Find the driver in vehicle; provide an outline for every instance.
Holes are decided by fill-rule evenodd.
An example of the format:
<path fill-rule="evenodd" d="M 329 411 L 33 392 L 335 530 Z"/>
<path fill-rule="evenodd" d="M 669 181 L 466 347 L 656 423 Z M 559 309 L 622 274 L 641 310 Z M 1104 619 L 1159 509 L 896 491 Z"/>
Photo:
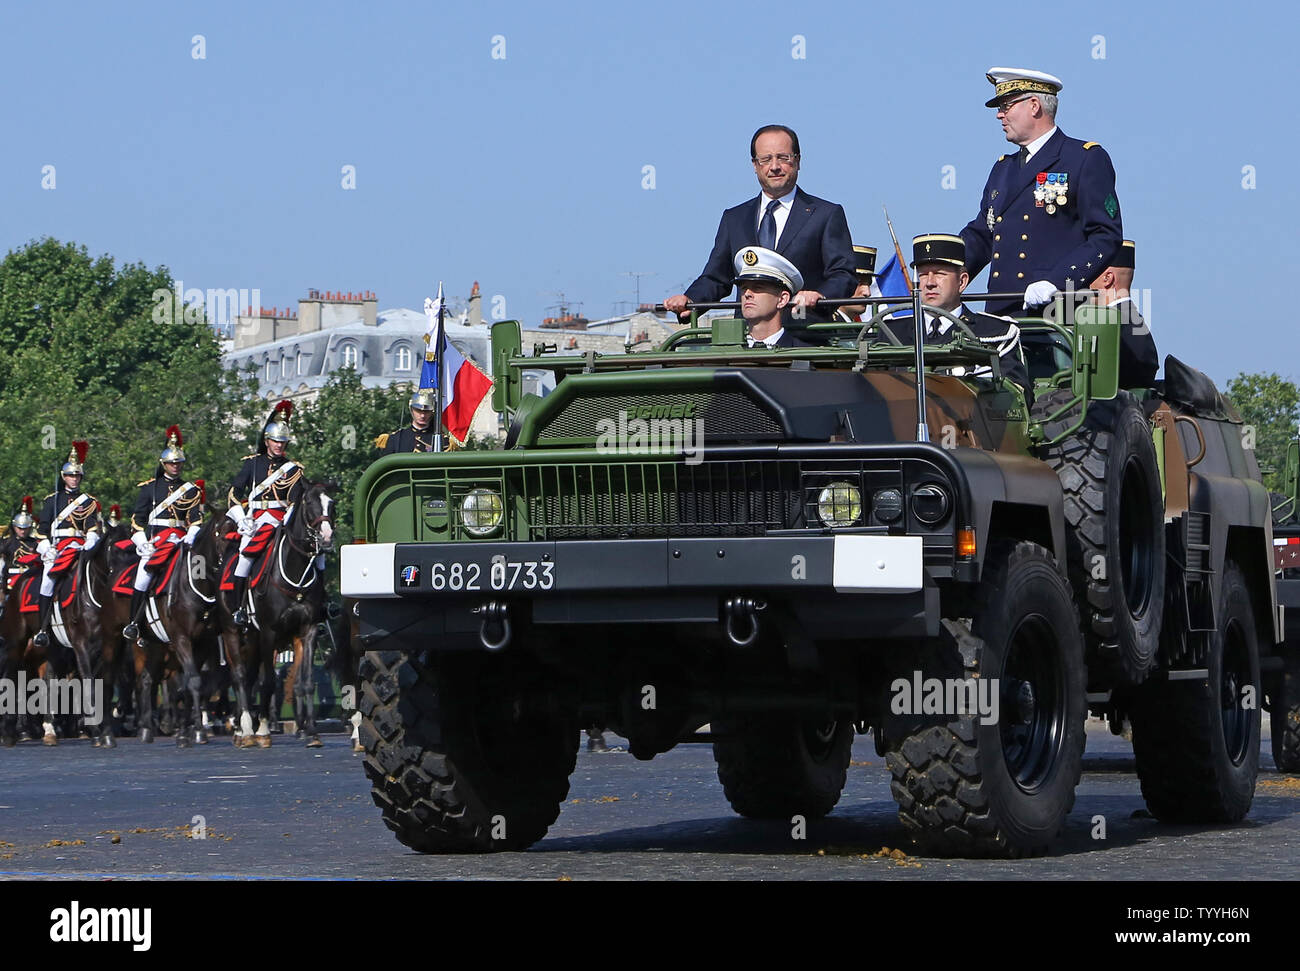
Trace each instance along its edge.
<path fill-rule="evenodd" d="M 1032 385 L 1021 355 L 1019 329 L 1011 318 L 971 311 L 962 301 L 962 294 L 971 280 L 965 269 L 965 245 L 961 236 L 947 234 L 926 234 L 914 237 L 912 266 L 915 270 L 923 304 L 949 312 L 962 321 L 981 342 L 998 350 L 1003 374 L 1031 394 Z M 953 320 L 940 315 L 927 313 L 923 324 L 926 344 L 944 344 L 953 339 L 956 326 Z M 895 317 L 883 322 L 901 342 L 909 345 L 913 343 L 915 329 L 911 317 Z M 990 377 L 991 369 L 985 366 L 953 368 L 952 373 L 969 377 Z"/>

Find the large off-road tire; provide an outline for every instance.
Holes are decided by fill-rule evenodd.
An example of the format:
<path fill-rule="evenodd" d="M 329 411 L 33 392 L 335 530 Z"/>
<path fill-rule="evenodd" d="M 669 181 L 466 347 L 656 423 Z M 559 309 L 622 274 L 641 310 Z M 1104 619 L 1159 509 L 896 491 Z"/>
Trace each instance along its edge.
<path fill-rule="evenodd" d="M 719 778 L 732 809 L 744 817 L 787 820 L 796 814 L 810 819 L 824 817 L 837 804 L 846 781 L 853 739 L 853 726 L 847 721 L 822 721 L 785 714 L 772 714 L 713 720 L 712 728 L 720 737 L 712 744 Z"/>
<path fill-rule="evenodd" d="M 1121 390 L 1114 400 L 1091 403 L 1084 425 L 1061 442 L 1043 448 L 1042 458 L 1057 471 L 1063 490 L 1069 577 L 1080 608 L 1090 673 L 1103 675 L 1104 686 L 1140 684 L 1150 672 L 1160 640 L 1165 586 L 1165 528 L 1159 473 L 1151 429 L 1139 405 L 1129 393 Z M 1068 391 L 1057 391 L 1035 401 L 1034 412 L 1041 417 L 1050 414 L 1070 399 Z M 1078 417 L 1075 411 L 1045 427 L 1049 437 L 1068 427 Z"/>
<path fill-rule="evenodd" d="M 927 643 L 914 672 L 899 671 L 891 690 L 885 733 L 892 793 L 899 806 L 899 818 L 921 850 L 942 855 L 1018 857 L 1045 852 L 1063 829 L 1081 773 L 1086 709 L 1083 645 L 1070 588 L 1050 553 L 1034 543 L 998 544 L 988 551 L 980 597 L 970 631 L 961 623 L 945 619 L 941 636 Z M 899 711 L 917 672 L 922 679 L 990 679 L 997 702 L 995 719 L 972 713 L 919 714 Z"/>
<path fill-rule="evenodd" d="M 468 852 L 524 849 L 544 836 L 567 795 L 579 739 L 577 722 L 541 711 L 529 703 L 527 690 L 538 678 L 518 657 L 451 654 L 435 655 L 426 663 L 398 651 L 368 651 L 360 664 L 360 737 L 366 752 L 364 768 L 385 822 L 403 844 L 422 852 Z"/>
<path fill-rule="evenodd" d="M 1223 572 L 1217 631 L 1212 637 L 1207 659 L 1205 680 L 1163 680 L 1146 684 L 1136 697 L 1131 713 L 1134 753 L 1143 796 L 1152 814 L 1164 822 L 1233 823 L 1244 818 L 1253 800 L 1259 761 L 1262 697 L 1255 618 L 1245 577 L 1235 563 L 1227 561 Z"/>

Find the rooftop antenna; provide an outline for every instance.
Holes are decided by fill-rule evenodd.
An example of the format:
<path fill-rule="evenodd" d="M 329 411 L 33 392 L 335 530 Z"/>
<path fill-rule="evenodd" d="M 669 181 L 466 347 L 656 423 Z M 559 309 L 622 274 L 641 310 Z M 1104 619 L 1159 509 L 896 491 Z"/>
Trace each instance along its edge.
<path fill-rule="evenodd" d="M 635 280 L 636 309 L 640 309 L 641 304 L 640 293 L 640 280 L 642 277 L 656 275 L 656 271 L 626 271 L 621 275 L 632 276 Z"/>

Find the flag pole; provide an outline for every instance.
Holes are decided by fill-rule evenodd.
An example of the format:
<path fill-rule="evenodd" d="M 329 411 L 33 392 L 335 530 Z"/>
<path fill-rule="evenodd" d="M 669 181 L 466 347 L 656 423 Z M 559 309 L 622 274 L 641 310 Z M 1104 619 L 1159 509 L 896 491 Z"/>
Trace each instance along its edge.
<path fill-rule="evenodd" d="M 447 338 L 444 329 L 445 304 L 442 281 L 439 281 L 438 302 L 435 335 L 435 351 L 437 380 L 435 384 L 435 404 L 434 425 L 435 429 L 433 451 L 437 453 L 443 450 L 442 430 L 443 426 L 443 383 L 446 375 L 443 363 L 443 354 Z"/>

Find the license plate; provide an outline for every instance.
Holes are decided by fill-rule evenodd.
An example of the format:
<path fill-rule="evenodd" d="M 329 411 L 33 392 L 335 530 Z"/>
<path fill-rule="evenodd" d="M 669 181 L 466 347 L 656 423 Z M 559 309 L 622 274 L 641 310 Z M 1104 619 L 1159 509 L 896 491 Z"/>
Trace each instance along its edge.
<path fill-rule="evenodd" d="M 433 563 L 429 569 L 429 586 L 433 591 L 470 592 L 506 592 L 518 590 L 552 590 L 555 585 L 555 566 L 554 562 L 527 560 L 513 561 L 495 556 L 490 563 L 451 561 Z"/>

